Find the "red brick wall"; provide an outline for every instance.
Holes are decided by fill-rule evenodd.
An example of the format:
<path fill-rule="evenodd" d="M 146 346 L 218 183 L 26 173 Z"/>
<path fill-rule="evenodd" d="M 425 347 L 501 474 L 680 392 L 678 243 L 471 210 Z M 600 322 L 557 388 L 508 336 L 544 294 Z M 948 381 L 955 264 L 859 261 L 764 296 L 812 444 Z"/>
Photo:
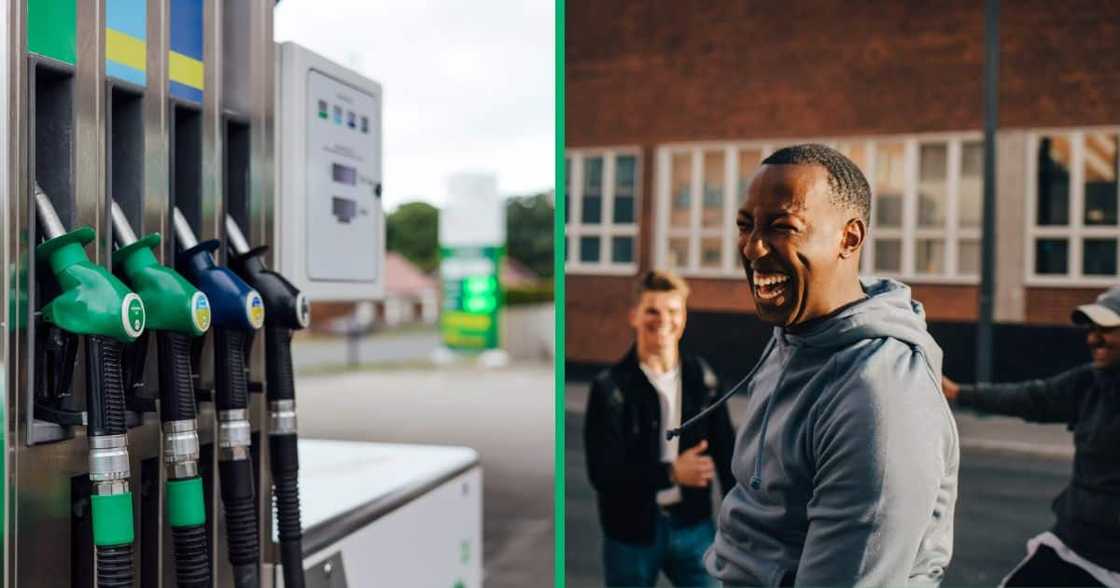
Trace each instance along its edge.
<path fill-rule="evenodd" d="M 1105 288 L 1044 288 L 1032 287 L 1026 289 L 1026 324 L 1037 324 L 1064 325 L 1070 324 L 1070 316 L 1073 309 L 1077 306 L 1093 302 L 1096 298 Z"/>
<path fill-rule="evenodd" d="M 567 274 L 565 278 L 565 357 L 567 361 L 607 363 L 621 357 L 632 341 L 632 334 L 628 322 L 628 312 L 635 281 L 635 277 L 591 276 Z"/>
<path fill-rule="evenodd" d="M 572 2 L 566 12 L 566 133 L 570 147 L 640 143 L 647 147 L 667 141 L 795 137 L 975 129 L 982 126 L 983 3 L 968 0 L 858 3 L 836 0 L 778 4 L 724 0 L 715 2 L 651 2 L 647 0 L 619 0 L 615 2 Z M 1071 5 L 1045 0 L 1002 2 L 1000 123 L 1007 126 L 1073 125 L 1115 123 L 1120 119 L 1120 2 L 1088 0 Z"/>

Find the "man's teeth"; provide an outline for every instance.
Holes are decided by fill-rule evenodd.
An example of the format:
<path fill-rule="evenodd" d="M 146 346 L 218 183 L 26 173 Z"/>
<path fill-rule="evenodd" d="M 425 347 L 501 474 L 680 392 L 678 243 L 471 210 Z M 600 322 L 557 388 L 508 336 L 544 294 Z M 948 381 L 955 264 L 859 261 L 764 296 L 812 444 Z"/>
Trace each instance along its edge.
<path fill-rule="evenodd" d="M 753 281 L 756 286 L 771 286 L 786 282 L 789 278 L 787 275 L 778 273 L 762 273 L 757 271 L 753 273 Z"/>

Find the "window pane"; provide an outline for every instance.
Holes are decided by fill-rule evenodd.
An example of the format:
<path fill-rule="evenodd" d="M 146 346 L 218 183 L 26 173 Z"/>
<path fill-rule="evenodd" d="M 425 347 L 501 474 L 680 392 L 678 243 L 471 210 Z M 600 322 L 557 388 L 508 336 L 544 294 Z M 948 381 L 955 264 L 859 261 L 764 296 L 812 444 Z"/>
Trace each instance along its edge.
<path fill-rule="evenodd" d="M 1084 156 L 1085 200 L 1084 223 L 1088 225 L 1117 225 L 1117 135 L 1099 133 L 1087 133 L 1084 137 Z"/>
<path fill-rule="evenodd" d="M 688 259 L 689 241 L 686 236 L 681 238 L 673 238 L 669 239 L 669 266 L 673 269 L 680 269 L 688 267 Z"/>
<path fill-rule="evenodd" d="M 691 206 L 691 189 L 692 153 L 675 153 L 672 157 L 671 174 L 671 200 L 669 226 L 688 227 L 689 223 Z"/>
<path fill-rule="evenodd" d="M 902 219 L 902 201 L 905 183 L 904 154 L 903 143 L 886 143 L 878 145 L 876 152 L 876 178 L 873 190 L 874 199 L 872 206 L 874 210 L 876 224 L 881 227 L 900 227 Z"/>
<path fill-rule="evenodd" d="M 858 166 L 865 176 L 867 176 L 868 160 L 865 145 L 862 141 L 857 143 L 837 143 L 836 150 L 848 157 L 854 163 Z"/>
<path fill-rule="evenodd" d="M 612 251 L 611 260 L 615 263 L 629 263 L 634 261 L 633 250 L 633 237 L 612 237 Z"/>
<path fill-rule="evenodd" d="M 958 274 L 965 275 L 978 275 L 980 270 L 980 241 L 970 239 L 968 240 L 961 240 L 958 244 Z"/>
<path fill-rule="evenodd" d="M 1069 221 L 1069 187 L 1070 143 L 1068 138 L 1063 136 L 1044 137 L 1040 140 L 1038 158 L 1038 198 L 1037 225 L 1067 225 Z"/>
<path fill-rule="evenodd" d="M 705 227 L 721 227 L 723 223 L 723 211 L 725 172 L 725 157 L 723 151 L 712 151 L 704 153 L 704 174 L 701 225 Z"/>
<path fill-rule="evenodd" d="M 875 270 L 884 272 L 897 273 L 901 272 L 901 242 L 896 239 L 875 240 Z"/>
<path fill-rule="evenodd" d="M 958 203 L 958 212 L 960 227 L 979 227 L 981 223 L 982 210 L 983 162 L 983 142 L 967 142 L 962 144 L 961 159 L 961 172 Z"/>
<path fill-rule="evenodd" d="M 707 237 L 701 239 L 700 246 L 700 263 L 701 267 L 711 269 L 719 269 L 722 265 L 722 238 L 718 237 Z"/>
<path fill-rule="evenodd" d="M 603 159 L 599 157 L 593 157 L 585 159 L 584 170 L 584 186 L 582 202 L 581 222 L 585 224 L 597 224 L 601 223 L 602 193 L 602 181 Z"/>
<path fill-rule="evenodd" d="M 596 236 L 590 237 L 580 237 L 580 262 L 585 263 L 598 263 L 600 259 L 600 238 Z"/>
<path fill-rule="evenodd" d="M 1064 239 L 1037 239 L 1036 243 L 1035 258 L 1035 272 L 1040 275 L 1047 274 L 1066 274 L 1068 270 L 1068 241 Z"/>
<path fill-rule="evenodd" d="M 945 265 L 944 260 L 945 243 L 941 240 L 918 240 L 916 249 L 915 272 L 923 274 L 943 274 Z"/>
<path fill-rule="evenodd" d="M 918 209 L 918 225 L 924 227 L 944 227 L 947 201 L 947 144 L 929 144 L 920 146 Z"/>
<path fill-rule="evenodd" d="M 738 187 L 738 200 L 737 205 L 741 205 L 745 201 L 750 180 L 759 166 L 762 158 L 760 149 L 744 149 L 739 152 Z"/>
<path fill-rule="evenodd" d="M 1083 244 L 1083 261 L 1082 274 L 1087 275 L 1104 275 L 1111 276 L 1117 274 L 1117 239 L 1086 239 Z"/>
<path fill-rule="evenodd" d="M 565 182 L 563 198 L 564 196 L 564 222 L 566 226 L 569 222 L 570 216 L 570 210 L 571 192 L 570 188 L 571 168 L 571 159 L 566 157 L 565 160 Z"/>
<path fill-rule="evenodd" d="M 634 156 L 627 155 L 616 157 L 614 205 L 612 220 L 617 224 L 629 224 L 634 222 L 634 213 L 636 170 L 636 160 Z"/>

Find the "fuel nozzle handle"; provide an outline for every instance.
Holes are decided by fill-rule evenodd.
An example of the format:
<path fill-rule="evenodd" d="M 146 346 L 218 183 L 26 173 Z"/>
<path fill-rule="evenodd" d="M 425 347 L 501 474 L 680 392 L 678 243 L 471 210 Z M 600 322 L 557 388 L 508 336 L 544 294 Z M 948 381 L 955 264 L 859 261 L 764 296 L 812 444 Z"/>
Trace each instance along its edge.
<path fill-rule="evenodd" d="M 265 328 L 267 396 L 269 403 L 270 425 L 269 434 L 270 464 L 284 586 L 295 588 L 303 588 L 305 581 L 303 565 L 301 511 L 300 506 L 297 420 L 291 350 L 292 330 L 306 327 L 309 321 L 309 305 L 305 296 L 280 274 L 267 269 L 262 261 L 268 247 L 251 248 L 236 221 L 228 214 L 224 220 L 231 250 L 231 267 L 263 296 L 268 312 Z"/>
<path fill-rule="evenodd" d="M 160 243 L 160 235 L 155 232 L 138 239 L 121 207 L 112 199 L 110 209 L 114 239 L 118 247 L 113 256 L 114 265 L 140 296 L 148 309 L 150 329 L 155 330 L 159 362 L 158 374 L 164 462 L 167 477 L 165 498 L 166 512 L 171 528 L 177 585 L 182 588 L 211 586 L 209 539 L 206 532 L 206 514 L 202 480 L 199 474 L 200 445 L 197 433 L 197 415 L 191 357 L 192 339 L 203 334 L 210 326 L 210 307 L 208 298 L 171 268 L 159 263 L 152 250 Z"/>
<path fill-rule="evenodd" d="M 172 219 L 179 247 L 178 263 L 183 274 L 210 299 L 213 311 L 215 363 L 215 401 L 219 423 L 218 436 L 221 495 L 226 517 L 228 557 L 234 569 L 234 585 L 238 587 L 259 586 L 259 537 L 251 452 L 251 427 L 248 417 L 248 393 L 245 354 L 252 333 L 264 326 L 265 306 L 260 294 L 229 269 L 216 264 L 213 254 L 220 244 L 217 240 L 198 242 L 193 230 L 183 214 L 175 207 Z"/>
<path fill-rule="evenodd" d="M 132 545 L 134 538 L 130 473 L 122 364 L 123 343 L 133 341 L 142 334 L 147 317 L 140 298 L 103 267 L 92 263 L 86 255 L 84 247 L 96 237 L 93 229 L 87 226 L 68 232 L 47 195 L 36 182 L 34 189 L 35 207 L 45 241 L 35 248 L 39 261 L 48 263 L 62 292 L 42 308 L 43 319 L 65 331 L 86 336 L 87 428 L 89 476 L 91 483 L 91 513 L 96 561 L 97 585 L 102 586 L 131 586 L 133 579 Z"/>

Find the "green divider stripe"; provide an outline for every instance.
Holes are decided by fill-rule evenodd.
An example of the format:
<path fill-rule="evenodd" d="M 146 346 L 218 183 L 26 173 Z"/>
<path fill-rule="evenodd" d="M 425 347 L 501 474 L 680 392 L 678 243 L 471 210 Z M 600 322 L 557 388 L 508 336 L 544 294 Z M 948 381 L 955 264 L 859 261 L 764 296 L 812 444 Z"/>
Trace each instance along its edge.
<path fill-rule="evenodd" d="M 96 495 L 92 496 L 92 516 L 94 544 L 98 546 L 107 546 L 131 544 L 134 539 L 132 495 L 128 493 L 106 496 Z"/>
<path fill-rule="evenodd" d="M 205 524 L 205 507 L 204 503 L 202 481 L 200 476 L 183 480 L 168 480 L 167 485 L 167 514 L 169 522 L 172 527 L 190 527 Z"/>

